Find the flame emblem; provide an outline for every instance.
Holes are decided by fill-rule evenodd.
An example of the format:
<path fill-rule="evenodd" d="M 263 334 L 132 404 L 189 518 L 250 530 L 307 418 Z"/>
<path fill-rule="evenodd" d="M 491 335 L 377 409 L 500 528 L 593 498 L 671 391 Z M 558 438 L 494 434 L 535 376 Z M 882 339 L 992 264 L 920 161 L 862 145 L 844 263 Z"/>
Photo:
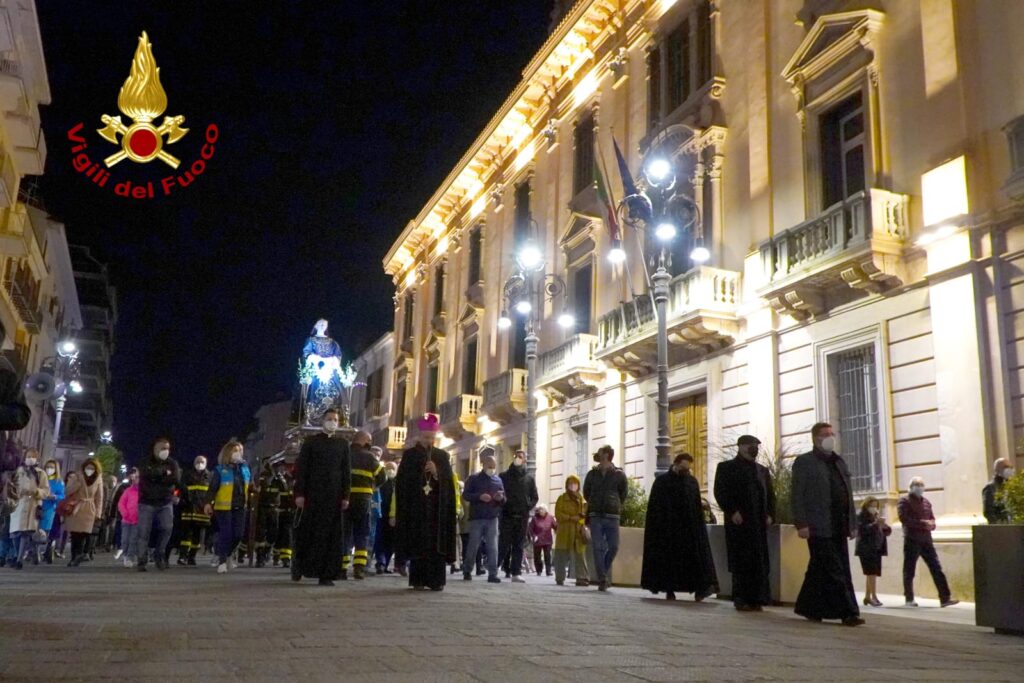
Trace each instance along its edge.
<path fill-rule="evenodd" d="M 101 115 L 101 122 L 106 126 L 97 131 L 101 137 L 114 144 L 120 144 L 122 149 L 106 158 L 104 162 L 108 168 L 127 158 L 139 163 L 146 163 L 156 158 L 176 169 L 180 161 L 163 149 L 165 135 L 167 144 L 173 144 L 184 136 L 189 130 L 180 126 L 184 123 L 184 116 L 165 117 L 159 127 L 152 125 L 153 121 L 164 112 L 167 106 L 167 96 L 160 82 L 159 72 L 147 34 L 144 30 L 140 37 L 131 66 L 130 73 L 118 95 L 118 109 L 133 122 L 127 126 L 122 123 L 121 116 Z"/>

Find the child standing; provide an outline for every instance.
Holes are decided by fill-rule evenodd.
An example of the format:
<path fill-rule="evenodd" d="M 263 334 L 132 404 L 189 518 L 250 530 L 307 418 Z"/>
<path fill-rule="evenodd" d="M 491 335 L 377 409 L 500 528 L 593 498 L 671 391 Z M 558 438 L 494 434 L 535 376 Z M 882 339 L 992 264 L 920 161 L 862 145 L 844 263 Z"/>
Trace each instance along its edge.
<path fill-rule="evenodd" d="M 887 555 L 887 538 L 892 531 L 880 514 L 879 501 L 873 497 L 868 497 L 863 502 L 858 518 L 858 535 L 855 548 L 855 555 L 859 557 L 866 582 L 864 605 L 876 607 L 883 606 L 877 597 L 876 588 L 877 578 L 881 576 L 882 557 Z"/>
<path fill-rule="evenodd" d="M 118 502 L 118 511 L 121 517 L 121 543 L 120 550 L 124 557 L 123 562 L 124 566 L 130 568 L 136 564 L 136 559 L 133 555 L 137 536 L 139 492 L 139 470 L 133 467 L 129 475 L 129 486 L 122 494 Z"/>
<path fill-rule="evenodd" d="M 551 549 L 553 544 L 553 531 L 557 529 L 557 522 L 548 512 L 544 505 L 539 505 L 529 526 L 529 531 L 533 546 L 533 559 L 537 575 L 541 575 L 543 569 L 548 577 L 552 575 Z"/>

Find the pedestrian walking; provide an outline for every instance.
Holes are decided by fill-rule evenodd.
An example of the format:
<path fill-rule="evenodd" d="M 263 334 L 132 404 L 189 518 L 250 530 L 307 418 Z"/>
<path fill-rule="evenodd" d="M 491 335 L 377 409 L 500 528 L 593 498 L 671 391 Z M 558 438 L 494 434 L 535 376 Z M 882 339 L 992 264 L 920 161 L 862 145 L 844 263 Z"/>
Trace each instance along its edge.
<path fill-rule="evenodd" d="M 216 517 L 218 532 L 217 542 L 215 551 L 218 559 L 217 573 L 223 574 L 228 572 L 231 559 L 236 547 L 242 539 L 245 527 L 246 503 L 252 481 L 250 467 L 244 462 L 244 447 L 236 439 L 230 439 L 221 449 L 218 455 L 218 463 L 211 475 L 208 492 L 212 503 L 208 502 L 204 510 L 207 515 Z"/>
<path fill-rule="evenodd" d="M 544 505 L 538 505 L 529 527 L 530 538 L 533 548 L 533 555 L 534 567 L 539 577 L 542 573 L 547 576 L 552 576 L 552 548 L 554 540 L 554 533 L 557 528 L 557 522 Z"/>
<path fill-rule="evenodd" d="M 206 506 L 211 500 L 209 491 L 211 474 L 208 470 L 206 455 L 198 455 L 193 462 L 193 467 L 183 473 L 180 489 L 180 500 L 179 505 L 181 526 L 178 565 L 196 566 L 196 557 L 201 546 L 203 534 L 208 530 L 211 517 L 206 511 Z"/>
<path fill-rule="evenodd" d="M 883 606 L 877 595 L 876 588 L 877 580 L 882 574 L 882 558 L 887 555 L 887 539 L 892 530 L 881 513 L 878 499 L 869 495 L 863 502 L 858 517 L 858 528 L 855 554 L 860 559 L 862 571 L 866 579 L 865 596 L 863 602 L 865 606 L 879 607 Z"/>
<path fill-rule="evenodd" d="M 349 442 L 338 431 L 340 413 L 331 407 L 322 416 L 322 431 L 305 439 L 296 462 L 295 503 L 299 520 L 294 535 L 294 551 L 291 573 L 292 580 L 298 581 L 305 577 L 318 579 L 320 585 L 331 586 L 340 575 L 344 536 L 343 514 L 349 505 L 351 474 Z"/>
<path fill-rule="evenodd" d="M 462 568 L 463 578 L 466 582 L 472 580 L 473 560 L 479 552 L 481 540 L 485 539 L 491 548 L 495 547 L 498 541 L 498 527 L 502 507 L 506 502 L 504 483 L 497 473 L 497 462 L 493 455 L 485 454 L 480 457 L 481 470 L 467 478 L 463 493 L 463 499 L 468 504 L 469 526 L 469 535 L 468 544 L 464 550 Z M 487 559 L 488 583 L 501 583 L 498 573 L 498 558 L 496 553 L 490 552 Z"/>
<path fill-rule="evenodd" d="M 930 572 L 939 595 L 941 608 L 958 604 L 959 600 L 953 598 L 934 545 L 932 533 L 937 526 L 931 504 L 924 496 L 926 483 L 922 477 L 914 477 L 910 483 L 908 495 L 901 498 L 898 503 L 898 515 L 903 528 L 904 537 L 903 578 L 906 607 L 917 607 L 914 590 L 914 581 L 918 558 L 923 559 Z"/>
<path fill-rule="evenodd" d="M 155 440 L 149 454 L 139 466 L 140 475 L 136 557 L 137 561 L 137 571 L 144 572 L 147 566 L 151 536 L 156 531 L 154 559 L 157 567 L 162 570 L 167 569 L 166 553 L 173 530 L 175 493 L 180 477 L 180 468 L 176 461 L 170 458 L 170 440 L 161 436 Z"/>
<path fill-rule="evenodd" d="M 50 493 L 47 476 L 39 466 L 37 450 L 30 448 L 25 451 L 22 463 L 15 471 L 13 481 L 16 506 L 11 514 L 10 523 L 10 536 L 16 550 L 14 569 L 22 569 L 25 560 L 38 564 L 38 557 L 35 551 L 33 537 L 39 528 L 39 524 L 43 515 L 42 503 L 49 498 Z"/>
<path fill-rule="evenodd" d="M 999 496 L 1006 481 L 1012 477 L 1015 472 L 1010 460 L 1002 457 L 993 462 L 993 479 L 982 489 L 983 503 L 983 514 L 989 524 L 1004 524 L 1010 522 L 1010 516 Z"/>
<path fill-rule="evenodd" d="M 105 489 L 100 463 L 95 458 L 89 458 L 82 462 L 81 469 L 70 476 L 66 491 L 66 506 L 71 512 L 65 516 L 64 526 L 71 535 L 71 556 L 68 567 L 76 567 L 86 560 L 94 530 L 103 510 Z"/>
<path fill-rule="evenodd" d="M 523 565 L 523 547 L 527 540 L 527 530 L 530 514 L 539 499 L 535 481 L 526 469 L 526 452 L 517 450 L 508 469 L 499 475 L 503 483 L 506 501 L 501 510 L 498 545 L 499 562 L 505 569 L 506 576 L 511 576 L 512 583 L 523 583 L 521 576 Z"/>
<path fill-rule="evenodd" d="M 137 560 L 136 556 L 138 539 L 137 534 L 138 525 L 139 487 L 139 469 L 134 467 L 129 471 L 128 482 L 128 487 L 122 492 L 117 504 L 117 508 L 121 519 L 121 547 L 115 555 L 115 560 L 123 556 L 124 567 L 132 567 Z"/>
<path fill-rule="evenodd" d="M 389 514 L 392 504 L 397 466 L 394 462 L 384 463 L 386 480 L 381 486 L 379 491 L 381 500 L 381 517 L 378 523 L 374 549 L 376 569 L 376 574 L 387 574 L 392 573 L 389 567 L 394 551 L 394 530 L 389 521 Z"/>
<path fill-rule="evenodd" d="M 290 568 L 292 557 L 292 535 L 295 511 L 293 483 L 288 473 L 285 461 L 280 459 L 274 465 L 274 484 L 278 491 L 279 504 L 278 530 L 273 549 L 273 564 L 276 568 L 279 563 L 285 568 Z"/>
<path fill-rule="evenodd" d="M 844 459 L 835 451 L 836 439 L 832 425 L 822 422 L 814 425 L 811 430 L 812 450 L 797 457 L 792 467 L 792 511 L 799 536 L 807 540 L 810 558 L 804 581 L 795 606 L 795 613 L 815 622 L 827 619 L 839 619 L 846 626 L 863 625 L 853 586 L 849 559 L 848 540 L 856 537 L 857 522 L 849 470 Z"/>
<path fill-rule="evenodd" d="M 737 456 L 718 464 L 713 492 L 725 519 L 728 568 L 732 576 L 733 604 L 738 611 L 760 611 L 771 602 L 771 591 L 769 583 L 770 563 L 767 534 L 775 516 L 775 498 L 773 481 L 768 469 L 756 462 L 760 441 L 752 435 L 742 435 L 737 441 Z"/>
<path fill-rule="evenodd" d="M 404 451 L 397 475 L 393 501 L 396 536 L 396 550 L 402 559 L 409 562 L 409 582 L 412 589 L 442 591 L 446 582 L 445 566 L 455 561 L 456 547 L 457 485 L 451 468 L 449 454 L 434 446 L 438 430 L 437 416 L 427 415 L 418 422 L 419 433 L 414 446 Z"/>
<path fill-rule="evenodd" d="M 566 478 L 565 492 L 560 495 L 555 504 L 555 520 L 557 524 L 554 543 L 553 560 L 556 584 L 560 586 L 564 584 L 568 565 L 579 588 L 589 586 L 589 572 L 586 560 L 586 549 L 589 539 L 589 529 L 586 525 L 587 515 L 587 505 L 580 488 L 580 479 L 573 473 Z"/>
<path fill-rule="evenodd" d="M 614 450 L 609 444 L 600 448 L 593 458 L 598 464 L 587 473 L 583 486 L 583 496 L 587 503 L 587 514 L 593 547 L 595 566 L 595 573 L 599 591 L 607 591 L 611 584 L 611 568 L 619 546 L 619 531 L 621 510 L 628 492 L 628 481 L 623 471 L 614 465 Z"/>
<path fill-rule="evenodd" d="M 364 580 L 369 551 L 368 546 L 372 497 L 377 488 L 385 482 L 386 476 L 384 468 L 371 450 L 372 437 L 368 432 L 360 431 L 353 436 L 350 455 L 351 465 L 351 483 L 348 509 L 345 514 L 345 543 L 341 575 L 341 579 L 346 579 L 348 567 L 352 565 L 354 580 Z"/>
<path fill-rule="evenodd" d="M 42 504 L 42 515 L 39 526 L 40 530 L 45 532 L 46 537 L 44 546 L 43 559 L 46 564 L 52 564 L 54 548 L 54 534 L 59 536 L 61 532 L 61 522 L 57 510 L 59 504 L 65 497 L 65 487 L 62 478 L 59 464 L 56 460 L 50 459 L 44 465 L 44 471 L 46 475 L 49 489 L 49 494 Z"/>
<path fill-rule="evenodd" d="M 16 569 L 19 538 L 12 538 L 10 532 L 11 515 L 17 506 L 17 500 L 13 480 L 14 471 L 0 471 L 0 567 L 9 566 Z"/>
<path fill-rule="evenodd" d="M 256 568 L 263 568 L 270 558 L 272 548 L 277 536 L 280 511 L 280 487 L 268 463 L 261 472 L 257 496 L 257 530 L 255 547 L 256 551 Z"/>
<path fill-rule="evenodd" d="M 676 592 L 692 593 L 696 602 L 700 602 L 714 591 L 717 581 L 701 500 L 699 484 L 691 472 L 693 457 L 687 453 L 680 453 L 675 458 L 671 468 L 654 480 L 649 497 L 645 525 L 641 587 L 655 594 L 665 592 L 667 600 L 676 600 Z"/>

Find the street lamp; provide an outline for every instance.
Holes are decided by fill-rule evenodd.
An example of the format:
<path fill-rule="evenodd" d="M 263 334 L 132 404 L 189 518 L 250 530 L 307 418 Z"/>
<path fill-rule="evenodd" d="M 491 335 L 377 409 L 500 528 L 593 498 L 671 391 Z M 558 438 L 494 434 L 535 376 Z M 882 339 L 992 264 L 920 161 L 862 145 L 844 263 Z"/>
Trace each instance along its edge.
<path fill-rule="evenodd" d="M 623 224 L 636 230 L 645 230 L 652 225 L 659 250 L 656 270 L 649 278 L 649 285 L 657 316 L 657 383 L 658 427 L 656 445 L 657 456 L 656 473 L 664 473 L 671 465 L 669 428 L 667 306 L 670 290 L 671 244 L 679 233 L 697 227 L 697 244 L 689 256 L 694 263 L 705 263 L 710 257 L 710 252 L 703 246 L 699 220 L 699 207 L 693 199 L 676 192 L 677 172 L 670 158 L 657 155 L 648 159 L 643 167 L 643 178 L 647 186 L 624 198 L 620 204 L 619 211 Z M 608 258 L 614 262 L 624 259 L 620 240 L 615 240 Z M 682 204 L 693 214 L 689 221 L 682 220 Z"/>
<path fill-rule="evenodd" d="M 67 397 L 68 388 L 74 394 L 82 393 L 83 387 L 79 379 L 78 357 L 79 351 L 76 343 L 72 340 L 65 340 L 58 343 L 56 348 L 57 356 L 44 361 L 43 366 L 48 361 L 53 361 L 53 373 L 57 388 L 55 394 L 55 418 L 53 438 L 53 443 L 55 447 L 59 444 L 62 416 Z M 41 435 L 42 424 L 40 424 L 40 433 Z"/>
<path fill-rule="evenodd" d="M 518 268 L 505 282 L 503 290 L 504 306 L 498 321 L 498 328 L 505 331 L 513 325 L 508 313 L 509 308 L 526 317 L 525 353 L 527 368 L 527 458 L 529 473 L 535 473 L 537 456 L 536 439 L 536 404 L 537 350 L 539 338 L 536 333 L 540 323 L 536 313 L 543 301 L 553 301 L 555 297 L 566 291 L 565 281 L 557 274 L 544 272 L 546 265 L 543 254 L 533 238 L 526 241 L 515 256 L 515 261 Z M 564 330 L 575 326 L 575 318 L 564 309 L 556 320 Z M 536 221 L 530 218 L 529 223 L 534 235 L 538 232 Z"/>

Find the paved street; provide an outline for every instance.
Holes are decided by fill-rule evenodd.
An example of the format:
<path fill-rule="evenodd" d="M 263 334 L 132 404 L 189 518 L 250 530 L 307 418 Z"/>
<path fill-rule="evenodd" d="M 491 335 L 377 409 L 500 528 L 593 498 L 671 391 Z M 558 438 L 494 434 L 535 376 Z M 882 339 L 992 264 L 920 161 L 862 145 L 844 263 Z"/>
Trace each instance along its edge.
<path fill-rule="evenodd" d="M 627 588 L 600 595 L 595 589 L 559 588 L 549 580 L 532 578 L 527 585 L 452 582 L 444 593 L 412 593 L 398 577 L 377 577 L 327 588 L 289 582 L 285 571 L 241 569 L 225 577 L 205 567 L 142 574 L 109 566 L 109 555 L 76 571 L 56 566 L 0 571 L 0 679 L 96 678 L 193 680 L 213 676 L 252 679 L 342 680 L 359 673 L 368 681 L 587 681 L 880 680 L 1019 681 L 1024 660 L 1024 641 L 965 625 L 868 614 L 869 625 L 856 629 L 807 623 L 782 607 L 759 614 L 739 614 L 724 602 L 668 604 Z"/>

